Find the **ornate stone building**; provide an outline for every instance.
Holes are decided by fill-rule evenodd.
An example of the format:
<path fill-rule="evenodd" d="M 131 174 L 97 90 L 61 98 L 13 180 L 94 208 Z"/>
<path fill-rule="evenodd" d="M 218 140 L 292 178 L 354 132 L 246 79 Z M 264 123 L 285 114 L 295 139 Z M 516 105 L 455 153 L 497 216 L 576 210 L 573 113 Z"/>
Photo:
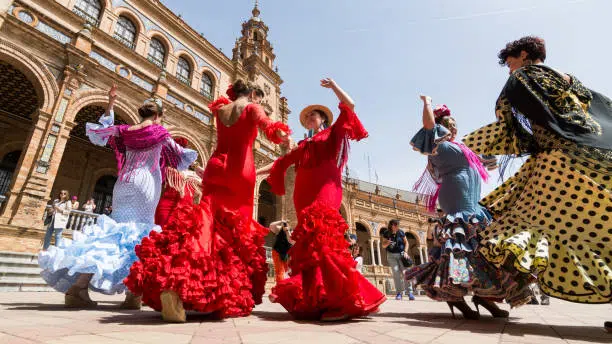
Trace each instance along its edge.
<path fill-rule="evenodd" d="M 286 122 L 290 112 L 285 98 L 281 97 L 281 79 L 275 67 L 275 55 L 268 38 L 268 28 L 261 19 L 256 5 L 249 20 L 242 24 L 242 36 L 238 38 L 232 56 L 228 57 L 157 0 L 84 0 L 14 1 L 0 0 L 0 193 L 3 197 L 0 212 L 0 249 L 35 251 L 39 247 L 42 228 L 42 218 L 47 202 L 61 189 L 66 189 L 81 200 L 94 196 L 99 211 L 109 205 L 116 176 L 116 164 L 111 150 L 94 146 L 85 138 L 84 127 L 86 122 L 95 122 L 102 113 L 107 102 L 107 91 L 114 82 L 119 85 L 119 97 L 116 108 L 116 122 L 132 124 L 138 121 L 136 108 L 148 97 L 161 98 L 166 109 L 164 124 L 173 136 L 186 138 L 199 155 L 204 165 L 215 145 L 215 124 L 207 106 L 211 100 L 222 94 L 234 79 L 243 78 L 259 85 L 265 92 L 264 107 L 271 118 Z M 264 138 L 259 138 L 255 150 L 257 164 L 267 164 L 282 152 Z M 263 213 L 271 218 L 282 213 L 282 203 L 271 197 L 266 184 L 260 185 Z"/>
<path fill-rule="evenodd" d="M 145 99 L 155 97 L 162 100 L 166 109 L 164 124 L 173 136 L 186 138 L 191 148 L 197 150 L 204 166 L 215 145 L 215 123 L 207 106 L 211 100 L 223 94 L 231 82 L 238 78 L 248 79 L 265 90 L 264 108 L 272 119 L 287 122 L 290 111 L 280 87 L 283 82 L 275 65 L 275 54 L 268 37 L 269 31 L 256 4 L 250 18 L 242 24 L 241 36 L 237 38 L 231 57 L 227 56 L 157 0 L 0 0 L 0 250 L 38 252 L 43 234 L 43 215 L 47 204 L 63 188 L 83 202 L 90 197 L 95 198 L 98 213 L 110 205 L 117 171 L 113 151 L 92 145 L 85 136 L 85 122 L 95 122 L 104 111 L 107 101 L 107 91 L 113 83 L 119 85 L 119 97 L 116 107 L 116 123 L 138 123 L 137 109 Z M 416 261 L 423 261 L 427 216 L 419 206 L 415 194 L 377 186 L 361 181 L 346 179 L 342 213 L 364 249 L 367 277 L 382 290 L 388 289 L 389 271 L 379 235 L 380 228 L 390 219 L 398 218 L 409 235 L 412 254 Z M 254 216 L 262 225 L 283 217 L 295 224 L 296 217 L 292 204 L 294 174 L 290 171 L 287 180 L 287 195 L 280 197 L 271 193 L 269 185 L 260 177 L 256 183 Z M 284 152 L 260 136 L 255 146 L 256 165 L 264 166 Z M 272 245 L 273 237 L 268 237 L 268 245 Z"/>
<path fill-rule="evenodd" d="M 387 252 L 382 246 L 382 238 L 379 230 L 385 227 L 390 220 L 395 219 L 400 220 L 400 229 L 405 232 L 409 243 L 409 253 L 416 264 L 427 262 L 428 258 L 427 254 L 426 237 L 429 226 L 427 219 L 431 216 L 419 200 L 418 194 L 402 190 L 396 189 L 346 177 L 344 181 L 344 192 L 341 213 L 351 226 L 350 230 L 357 235 L 358 245 L 362 247 L 362 253 L 364 261 L 364 275 L 382 291 L 390 292 L 393 288 L 390 268 L 387 259 Z"/>

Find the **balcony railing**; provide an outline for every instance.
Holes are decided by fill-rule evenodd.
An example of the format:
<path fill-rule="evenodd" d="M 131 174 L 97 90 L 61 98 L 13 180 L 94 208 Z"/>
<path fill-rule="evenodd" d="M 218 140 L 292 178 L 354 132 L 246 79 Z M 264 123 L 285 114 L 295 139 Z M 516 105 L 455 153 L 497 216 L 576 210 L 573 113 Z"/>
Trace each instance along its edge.
<path fill-rule="evenodd" d="M 94 17 L 89 14 L 85 12 L 81 9 L 77 7 L 74 7 L 72 11 L 80 17 L 84 19 L 93 26 L 98 27 L 99 22 L 98 18 Z"/>
<path fill-rule="evenodd" d="M 182 76 L 177 74 L 176 77 L 179 81 L 189 86 L 191 86 L 191 81 L 188 79 Z"/>
<path fill-rule="evenodd" d="M 148 55 L 148 60 L 157 66 L 161 69 L 164 69 L 164 62 L 151 55 Z"/>
<path fill-rule="evenodd" d="M 118 41 L 130 49 L 133 50 L 135 49 L 135 43 L 126 39 L 123 37 L 115 33 L 113 37 Z"/>
<path fill-rule="evenodd" d="M 71 210 L 66 228 L 70 229 L 74 231 L 82 231 L 83 227 L 89 224 L 96 224 L 99 214 L 88 212 L 76 210 Z M 47 214 L 53 210 L 53 207 L 50 205 L 46 207 L 43 217 L 44 220 L 47 216 Z"/>

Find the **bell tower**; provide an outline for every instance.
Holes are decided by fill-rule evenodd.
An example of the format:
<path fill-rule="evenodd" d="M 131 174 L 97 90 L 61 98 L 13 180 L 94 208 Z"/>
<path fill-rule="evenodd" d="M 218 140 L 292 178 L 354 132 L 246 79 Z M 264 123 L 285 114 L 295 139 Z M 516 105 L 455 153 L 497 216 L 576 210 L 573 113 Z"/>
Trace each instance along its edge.
<path fill-rule="evenodd" d="M 258 0 L 256 0 L 253 8 L 251 12 L 253 16 L 247 21 L 242 23 L 241 37 L 237 39 L 233 51 L 233 58 L 234 62 L 240 61 L 244 68 L 247 72 L 250 80 L 253 80 L 254 76 L 263 69 L 275 73 L 278 71 L 274 64 L 276 56 L 273 51 L 273 47 L 268 38 L 269 28 L 260 17 L 260 13 Z"/>

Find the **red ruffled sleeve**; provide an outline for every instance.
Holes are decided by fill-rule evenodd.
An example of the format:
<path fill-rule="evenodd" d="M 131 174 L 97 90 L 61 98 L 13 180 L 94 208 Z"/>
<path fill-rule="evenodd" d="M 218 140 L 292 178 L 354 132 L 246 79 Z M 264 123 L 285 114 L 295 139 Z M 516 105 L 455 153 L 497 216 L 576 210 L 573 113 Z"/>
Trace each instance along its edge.
<path fill-rule="evenodd" d="M 214 113 L 220 109 L 223 106 L 231 103 L 231 101 L 227 98 L 222 96 L 220 97 L 209 104 L 209 109 Z"/>
<path fill-rule="evenodd" d="M 346 104 L 341 102 L 339 105 L 340 114 L 336 122 L 332 125 L 332 130 L 342 136 L 346 136 L 348 139 L 358 141 L 365 138 L 369 135 L 354 111 Z"/>
<path fill-rule="evenodd" d="M 291 133 L 289 126 L 279 121 L 276 122 L 271 120 L 266 114 L 262 107 L 256 104 L 249 104 L 246 109 L 256 125 L 259 127 L 270 141 L 276 144 L 282 143 L 282 138 L 278 136 L 277 131 L 280 130 L 284 132 L 289 136 Z"/>
<path fill-rule="evenodd" d="M 271 187 L 272 192 L 278 195 L 285 195 L 285 178 L 287 169 L 298 161 L 300 154 L 301 156 L 302 146 L 300 145 L 285 155 L 280 157 L 275 161 L 268 177 L 266 180 Z"/>

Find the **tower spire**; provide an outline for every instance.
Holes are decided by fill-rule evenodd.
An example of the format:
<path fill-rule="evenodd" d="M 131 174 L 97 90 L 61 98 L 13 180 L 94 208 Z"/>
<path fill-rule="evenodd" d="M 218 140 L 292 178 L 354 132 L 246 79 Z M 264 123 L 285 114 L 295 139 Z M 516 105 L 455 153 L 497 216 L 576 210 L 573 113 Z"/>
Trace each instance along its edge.
<path fill-rule="evenodd" d="M 252 14 L 254 18 L 257 18 L 259 16 L 260 12 L 259 8 L 258 7 L 258 0 L 255 0 L 254 9 L 253 7 Z"/>

